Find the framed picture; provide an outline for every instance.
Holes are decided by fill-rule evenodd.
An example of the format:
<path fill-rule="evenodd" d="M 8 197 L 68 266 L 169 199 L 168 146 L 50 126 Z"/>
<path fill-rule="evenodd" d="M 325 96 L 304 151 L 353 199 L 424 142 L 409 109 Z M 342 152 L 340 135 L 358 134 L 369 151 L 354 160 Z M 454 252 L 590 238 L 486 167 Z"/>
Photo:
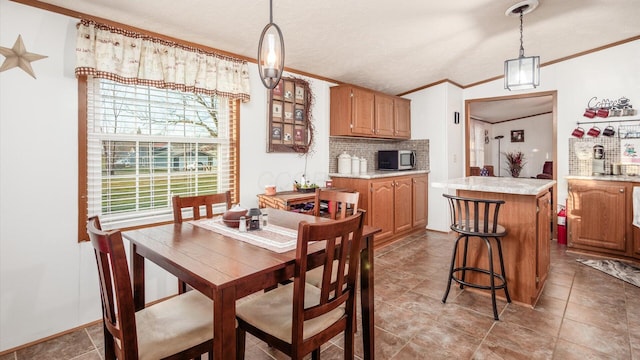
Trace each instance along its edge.
<path fill-rule="evenodd" d="M 511 133 L 511 142 L 524 142 L 524 130 L 512 130 Z"/>

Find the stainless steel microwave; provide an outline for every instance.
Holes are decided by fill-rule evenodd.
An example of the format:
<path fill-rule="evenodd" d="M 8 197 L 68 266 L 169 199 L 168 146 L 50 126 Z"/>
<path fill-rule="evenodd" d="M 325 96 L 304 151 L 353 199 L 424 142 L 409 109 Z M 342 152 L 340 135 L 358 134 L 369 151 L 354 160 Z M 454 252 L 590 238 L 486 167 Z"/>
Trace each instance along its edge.
<path fill-rule="evenodd" d="M 379 150 L 378 153 L 378 157 L 377 162 L 379 170 L 388 170 L 390 171 L 407 170 L 415 169 L 416 165 L 416 151 L 410 150 Z"/>

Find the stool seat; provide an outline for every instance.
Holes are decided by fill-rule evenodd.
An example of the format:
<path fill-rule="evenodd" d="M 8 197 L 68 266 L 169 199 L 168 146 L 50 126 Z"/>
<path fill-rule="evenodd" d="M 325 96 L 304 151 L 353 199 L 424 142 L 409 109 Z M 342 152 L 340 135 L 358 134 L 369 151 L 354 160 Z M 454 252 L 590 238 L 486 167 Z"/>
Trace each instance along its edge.
<path fill-rule="evenodd" d="M 502 252 L 501 238 L 507 235 L 507 230 L 497 223 L 500 206 L 505 202 L 501 200 L 478 199 L 442 194 L 448 199 L 452 223 L 450 228 L 459 234 L 455 242 L 448 278 L 447 288 L 441 302 L 445 303 L 449 294 L 452 280 L 458 283 L 462 289 L 466 286 L 479 289 L 491 291 L 494 319 L 499 321 L 496 302 L 496 290 L 504 290 L 507 302 L 511 302 L 508 291 Z M 488 269 L 471 266 L 467 266 L 468 246 L 470 237 L 484 243 L 488 253 Z M 465 280 L 467 272 L 473 272 L 485 274 L 489 277 L 489 285 L 474 283 Z M 498 252 L 498 257 L 501 273 L 494 272 L 493 260 L 494 242 Z M 459 244 L 464 238 L 463 246 L 464 250 L 461 266 L 455 266 Z"/>

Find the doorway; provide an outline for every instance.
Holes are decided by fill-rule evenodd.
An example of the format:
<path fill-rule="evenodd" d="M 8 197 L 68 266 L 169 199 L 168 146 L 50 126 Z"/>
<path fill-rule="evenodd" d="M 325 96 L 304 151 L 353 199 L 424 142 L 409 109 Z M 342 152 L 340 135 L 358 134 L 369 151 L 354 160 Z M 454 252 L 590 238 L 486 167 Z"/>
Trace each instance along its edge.
<path fill-rule="evenodd" d="M 505 150 L 511 148 L 524 149 L 525 154 L 538 155 L 536 164 L 532 164 L 526 177 L 535 177 L 537 172 L 542 172 L 544 160 L 552 162 L 552 179 L 557 181 L 557 91 L 548 91 L 488 98 L 470 99 L 465 101 L 465 176 L 472 176 L 471 159 L 476 159 L 474 166 L 485 164 L 493 165 L 495 176 L 509 176 L 504 154 Z M 472 137 L 477 136 L 470 130 L 473 123 L 481 125 L 484 141 L 488 149 L 484 159 L 477 159 L 479 152 L 472 156 L 471 151 Z M 523 123 L 532 126 L 532 122 L 550 118 L 551 124 L 547 128 L 550 133 L 533 133 L 523 130 Z M 557 183 L 552 190 L 552 229 L 554 239 L 557 233 L 557 219 L 555 215 L 557 200 Z M 534 139 L 538 139 L 545 137 L 550 140 L 550 149 L 537 149 L 527 148 L 528 144 L 535 143 Z M 494 133 L 493 128 L 501 130 Z"/>

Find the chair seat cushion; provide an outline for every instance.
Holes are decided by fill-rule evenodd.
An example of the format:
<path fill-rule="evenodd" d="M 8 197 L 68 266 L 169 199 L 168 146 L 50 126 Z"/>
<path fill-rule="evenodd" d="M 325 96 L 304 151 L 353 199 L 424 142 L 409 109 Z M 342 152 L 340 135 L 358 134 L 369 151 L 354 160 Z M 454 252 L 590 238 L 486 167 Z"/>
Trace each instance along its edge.
<path fill-rule="evenodd" d="M 265 293 L 263 293 L 247 301 L 237 305 L 236 314 L 238 318 L 252 325 L 266 333 L 270 334 L 288 343 L 291 343 L 292 329 L 293 294 L 293 282 Z M 303 339 L 307 339 L 317 334 L 339 320 L 345 313 L 345 307 L 343 305 L 326 314 L 310 320 L 305 321 L 303 335 Z M 314 286 L 307 284 L 305 287 L 305 309 L 319 304 L 320 289 Z"/>
<path fill-rule="evenodd" d="M 209 340 L 213 338 L 213 301 L 197 291 L 193 290 L 148 307 L 136 313 L 136 321 L 139 359 L 160 359 L 179 352 Z"/>
<path fill-rule="evenodd" d="M 461 233 L 483 233 L 492 236 L 501 236 L 506 234 L 506 229 L 502 226 L 498 224 L 495 232 L 492 231 L 494 226 L 492 222 L 489 222 L 487 227 L 488 231 L 484 232 L 484 224 L 481 220 L 478 225 L 479 227 L 478 229 L 474 228 L 473 221 L 469 221 L 468 227 L 466 222 L 452 224 L 451 229 Z"/>

